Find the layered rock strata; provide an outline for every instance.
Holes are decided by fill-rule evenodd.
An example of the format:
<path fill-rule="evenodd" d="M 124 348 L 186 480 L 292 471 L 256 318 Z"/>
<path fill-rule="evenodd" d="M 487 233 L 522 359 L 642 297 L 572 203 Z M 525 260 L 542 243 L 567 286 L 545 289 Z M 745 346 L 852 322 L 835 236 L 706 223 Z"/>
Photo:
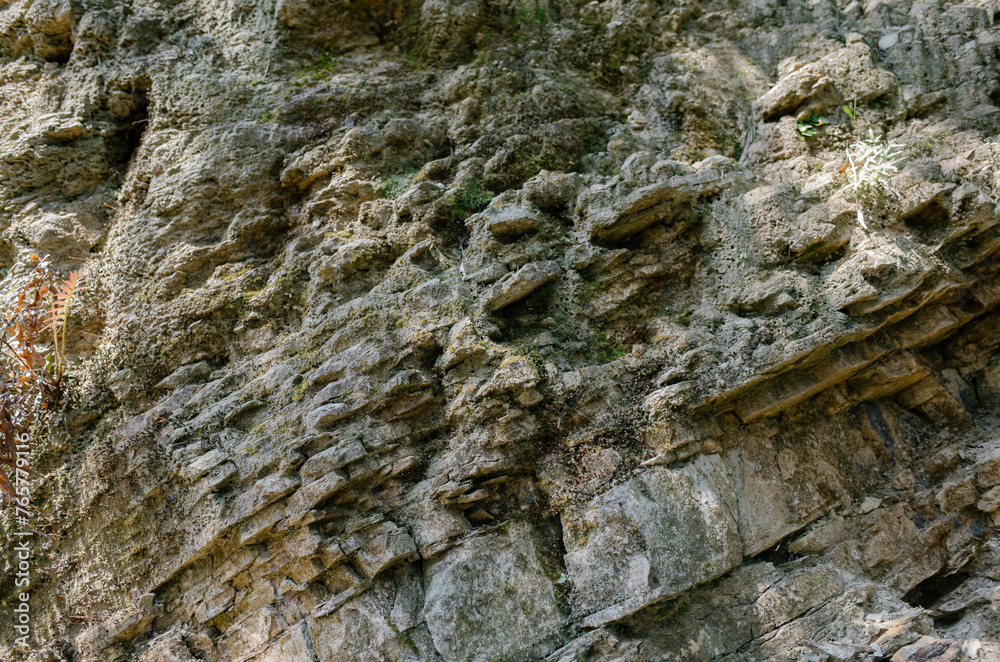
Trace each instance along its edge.
<path fill-rule="evenodd" d="M 1000 660 L 1000 430 L 1000 215 L 1000 7 L 992 0 L 964 4 L 888 2 L 536 0 L 130 0 L 16 0 L 0 4 L 0 260 L 12 280 L 32 253 L 48 253 L 65 272 L 86 262 L 89 281 L 69 349 L 74 367 L 50 427 L 36 438 L 35 546 L 32 651 L 15 650 L 13 630 L 2 626 L 5 659 L 100 661 L 671 661 Z M 869 133 L 903 144 L 904 161 L 878 198 L 854 199 L 845 149 Z M 9 571 L 1 579 L 8 614 L 18 590 Z"/>

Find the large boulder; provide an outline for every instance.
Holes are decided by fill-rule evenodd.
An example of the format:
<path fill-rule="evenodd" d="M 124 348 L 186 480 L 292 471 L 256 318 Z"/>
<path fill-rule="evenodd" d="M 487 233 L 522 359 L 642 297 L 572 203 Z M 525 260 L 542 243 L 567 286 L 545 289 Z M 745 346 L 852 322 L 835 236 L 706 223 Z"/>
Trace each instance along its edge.
<path fill-rule="evenodd" d="M 429 565 L 426 570 L 426 587 L 425 618 L 435 646 L 446 662 L 474 662 L 523 656 L 538 657 L 552 651 L 554 636 L 560 631 L 563 621 L 551 579 L 545 573 L 534 545 L 532 527 L 526 523 L 515 521 L 499 531 L 472 539 L 448 552 L 442 559 Z"/>
<path fill-rule="evenodd" d="M 574 606 L 586 625 L 593 627 L 619 619 L 652 603 L 675 595 L 696 585 L 722 575 L 740 563 L 743 557 L 736 521 L 734 491 L 718 457 L 703 456 L 680 470 L 656 468 L 640 474 L 623 484 L 597 497 L 575 516 L 567 518 L 564 528 L 565 560 L 574 591 Z"/>

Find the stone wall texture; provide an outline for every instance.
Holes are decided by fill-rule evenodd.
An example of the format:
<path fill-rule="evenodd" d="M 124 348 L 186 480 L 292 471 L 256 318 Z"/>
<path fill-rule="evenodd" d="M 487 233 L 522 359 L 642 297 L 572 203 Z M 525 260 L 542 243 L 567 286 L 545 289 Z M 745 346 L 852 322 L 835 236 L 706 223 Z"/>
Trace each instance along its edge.
<path fill-rule="evenodd" d="M 60 271 L 86 267 L 89 285 L 74 313 L 69 376 L 57 407 L 36 435 L 31 650 L 15 647 L 15 522 L 7 509 L 0 533 L 0 660 L 99 662 L 520 662 L 997 661 L 1000 653 L 1000 8 L 999 0 L 387 0 L 0 0 L 0 267 L 7 286 L 33 253 L 49 254 Z M 903 159 L 879 196 L 856 200 L 846 148 L 870 133 L 899 142 Z"/>

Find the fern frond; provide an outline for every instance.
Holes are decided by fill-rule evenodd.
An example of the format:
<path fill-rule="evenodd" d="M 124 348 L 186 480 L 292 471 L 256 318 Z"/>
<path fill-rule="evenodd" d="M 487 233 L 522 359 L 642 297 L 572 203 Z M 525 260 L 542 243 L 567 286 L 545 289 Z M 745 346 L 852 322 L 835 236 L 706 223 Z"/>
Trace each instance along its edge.
<path fill-rule="evenodd" d="M 59 385 L 64 371 L 67 328 L 75 296 L 84 289 L 84 275 L 79 271 L 72 272 L 64 281 L 54 277 L 49 258 L 32 255 L 25 274 L 9 290 L 0 292 L 0 374 L 0 506 L 6 501 L 19 501 L 12 480 L 14 470 L 23 470 L 36 479 L 40 475 L 29 467 L 18 465 L 18 457 L 28 442 L 27 434 L 34 424 L 43 420 L 51 402 L 58 396 Z M 51 332 L 51 349 L 39 349 Z"/>
<path fill-rule="evenodd" d="M 53 333 L 54 351 L 55 383 L 59 385 L 64 371 L 66 330 L 70 314 L 70 307 L 76 294 L 87 288 L 83 285 L 87 277 L 79 271 L 73 271 L 66 280 L 50 290 L 51 307 L 43 326 L 43 332 L 51 329 Z"/>

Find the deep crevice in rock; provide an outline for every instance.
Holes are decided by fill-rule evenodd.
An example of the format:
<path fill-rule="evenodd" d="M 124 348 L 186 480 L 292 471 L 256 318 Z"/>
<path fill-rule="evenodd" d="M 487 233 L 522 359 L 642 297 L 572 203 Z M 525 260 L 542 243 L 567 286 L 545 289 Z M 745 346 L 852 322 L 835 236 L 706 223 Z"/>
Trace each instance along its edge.
<path fill-rule="evenodd" d="M 133 83 L 131 90 L 131 100 L 129 112 L 116 120 L 117 127 L 114 133 L 107 141 L 108 160 L 110 165 L 121 173 L 126 172 L 133 160 L 136 152 L 140 146 L 149 121 L 149 93 L 151 86 L 149 79 L 139 79 Z"/>
<path fill-rule="evenodd" d="M 901 597 L 903 600 L 913 606 L 930 609 L 969 578 L 969 574 L 965 571 L 951 572 L 942 571 L 924 580 Z"/>

